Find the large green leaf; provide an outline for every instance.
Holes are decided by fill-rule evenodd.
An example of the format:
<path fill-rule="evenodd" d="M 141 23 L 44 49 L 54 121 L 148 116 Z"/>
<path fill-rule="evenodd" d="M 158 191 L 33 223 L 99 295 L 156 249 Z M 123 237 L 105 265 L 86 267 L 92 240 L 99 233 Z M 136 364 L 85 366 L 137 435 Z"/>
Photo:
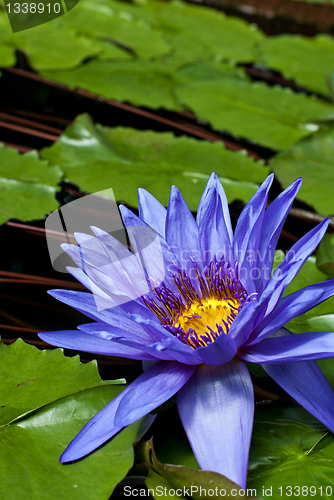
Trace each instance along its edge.
<path fill-rule="evenodd" d="M 0 425 L 7 424 L 13 420 L 31 411 L 65 396 L 99 385 L 101 381 L 96 368 L 96 360 L 84 365 L 79 361 L 79 356 L 68 358 L 63 355 L 62 349 L 40 351 L 19 339 L 9 347 L 0 342 L 0 356 L 1 360 L 0 367 L 1 395 L 0 418 Z"/>
<path fill-rule="evenodd" d="M 15 49 L 15 42 L 13 34 L 11 32 L 9 22 L 6 14 L 1 11 L 1 2 L 0 4 L 0 67 L 11 66 L 15 64 L 16 58 L 14 53 Z"/>
<path fill-rule="evenodd" d="M 279 150 L 290 147 L 298 140 L 319 129 L 314 120 L 328 120 L 334 117 L 332 106 L 312 98 L 278 87 L 270 87 L 262 83 L 251 83 L 238 78 L 227 77 L 220 80 L 193 82 L 179 87 L 174 91 L 181 104 L 195 112 L 198 117 L 209 121 L 215 129 L 224 129 L 236 136 L 244 137 L 268 147 Z"/>
<path fill-rule="evenodd" d="M 267 67 L 280 71 L 286 78 L 293 79 L 300 85 L 310 90 L 324 94 L 329 94 L 328 78 L 332 79 L 332 74 L 334 66 L 334 38 L 328 35 L 319 35 L 313 38 L 308 38 L 296 35 L 281 35 L 274 37 L 266 37 L 261 44 L 260 49 L 263 56 L 263 61 Z"/>
<path fill-rule="evenodd" d="M 72 31 L 68 29 L 59 29 L 49 30 L 48 23 L 22 32 L 18 35 L 17 47 L 26 52 L 30 63 L 33 68 L 40 71 L 50 69 L 65 69 L 77 66 L 86 58 L 99 54 L 102 50 L 93 41 L 86 37 L 78 36 Z"/>
<path fill-rule="evenodd" d="M 127 5 L 122 3 L 124 10 L 115 13 L 112 7 L 108 2 L 100 3 L 85 1 L 87 2 L 80 2 L 76 9 L 72 11 L 62 19 L 63 23 L 84 33 L 97 38 L 109 39 L 131 50 L 139 57 L 145 59 L 160 56 L 172 50 L 165 40 L 161 32 L 151 29 L 151 26 L 145 21 L 133 19 L 132 14 L 125 15 Z"/>
<path fill-rule="evenodd" d="M 230 64 L 226 64 L 215 61 L 209 61 L 184 65 L 179 68 L 180 60 L 178 53 L 160 60 L 150 61 L 135 60 L 121 61 L 106 61 L 109 52 L 105 51 L 98 60 L 93 60 L 73 70 L 67 71 L 46 71 L 41 73 L 46 77 L 64 83 L 74 88 L 80 87 L 107 98 L 111 98 L 123 101 L 128 101 L 136 105 L 157 108 L 163 107 L 172 110 L 179 110 L 180 106 L 175 99 L 174 90 L 180 84 L 207 79 L 218 79 L 226 75 L 239 79 L 247 79 L 244 72 Z M 99 40 L 98 44 L 107 43 Z"/>
<path fill-rule="evenodd" d="M 82 365 L 77 358 L 65 358 L 60 349 L 51 352 L 40 351 L 19 341 L 10 346 L 0 345 L 1 369 L 1 398 L 2 426 L 0 426 L 0 466 L 1 470 L 0 497 L 8 499 L 25 499 L 32 498 L 50 500 L 57 498 L 68 500 L 80 499 L 95 500 L 108 498 L 119 481 L 125 476 L 132 465 L 134 457 L 132 443 L 138 441 L 151 422 L 151 417 L 147 417 L 126 428 L 107 444 L 84 459 L 69 465 L 59 464 L 59 456 L 87 421 L 120 393 L 125 385 L 115 385 L 118 381 L 102 383 L 96 369 L 96 362 Z M 18 417 L 12 422 L 14 416 Z"/>
<path fill-rule="evenodd" d="M 290 183 L 298 177 L 303 177 L 303 183 L 298 196 L 307 203 L 312 206 L 320 213 L 324 215 L 334 214 L 334 203 L 332 193 L 332 187 L 334 182 L 333 159 L 334 137 L 334 129 L 319 131 L 319 132 L 301 141 L 295 145 L 289 150 L 281 153 L 275 157 L 270 161 L 270 165 L 283 187 L 287 187 Z"/>
<path fill-rule="evenodd" d="M 140 57 L 145 58 L 159 55 L 167 51 L 177 52 L 176 57 L 183 62 L 188 62 L 202 59 L 219 58 L 241 61 L 252 61 L 257 58 L 256 47 L 263 37 L 262 33 L 253 25 L 249 25 L 245 21 L 231 17 L 202 6 L 192 6 L 178 1 L 165 3 L 151 1 L 138 6 L 122 2 L 102 0 L 92 2 L 88 0 L 81 0 L 76 14 L 72 13 L 63 19 L 65 23 L 97 36 L 107 36 L 133 49 Z"/>
<path fill-rule="evenodd" d="M 119 62 L 114 62 L 102 60 L 93 60 L 71 71 L 43 71 L 42 75 L 53 80 L 61 82 L 75 88 L 80 87 L 107 98 L 130 102 L 135 105 L 153 108 L 158 108 L 163 107 L 167 109 L 175 110 L 179 109 L 174 97 L 172 91 L 176 84 L 173 74 L 160 63 L 139 60 Z"/>
<path fill-rule="evenodd" d="M 240 19 L 226 16 L 222 13 L 202 6 L 191 5 L 178 1 L 168 2 L 150 2 L 145 5 L 143 10 L 155 13 L 157 20 L 162 30 L 170 34 L 167 38 L 174 50 L 183 54 L 184 62 L 213 57 L 245 62 L 250 62 L 257 59 L 256 45 L 262 40 L 263 36 L 260 30 Z"/>
<path fill-rule="evenodd" d="M 327 434 L 328 430 L 302 408 L 262 409 L 256 411 L 250 455 L 249 470 L 247 488 L 255 488 L 259 496 L 263 498 L 293 498 L 297 497 L 332 498 L 334 463 L 333 459 L 334 447 L 334 439 L 332 434 Z M 262 494 L 265 489 L 266 494 Z"/>
<path fill-rule="evenodd" d="M 63 27 L 55 21 L 23 31 L 14 35 L 11 32 L 6 12 L 0 10 L 0 28 L 4 29 L 0 38 L 0 53 L 2 53 L 2 43 L 6 48 L 9 44 L 14 48 L 11 50 L 19 49 L 25 52 L 32 67 L 37 70 L 44 70 L 52 68 L 63 69 L 74 67 L 81 63 L 85 58 L 97 55 L 102 52 L 102 48 L 92 40 L 87 37 L 77 35 L 73 30 Z M 12 64 L 8 59 L 7 65 Z"/>
<path fill-rule="evenodd" d="M 19 219 L 25 221 L 35 220 L 44 218 L 48 212 L 56 210 L 59 205 L 55 197 L 57 189 L 57 183 L 61 180 L 62 172 L 58 166 L 49 167 L 47 162 L 39 160 L 36 150 L 22 155 L 13 149 L 4 147 L 0 142 L 0 225 L 11 219 Z"/>
<path fill-rule="evenodd" d="M 215 80 L 227 76 L 245 81 L 249 80 L 242 68 L 238 67 L 231 63 L 225 63 L 218 61 L 204 61 L 206 62 L 201 62 L 184 65 L 179 68 L 176 68 L 175 77 L 179 83 L 183 84 L 203 80 Z M 175 58 L 167 58 L 168 67 L 171 67 L 175 63 Z"/>
<path fill-rule="evenodd" d="M 177 138 L 170 133 L 145 132 L 127 128 L 110 128 L 94 125 L 89 115 L 80 115 L 52 147 L 41 150 L 41 156 L 52 164 L 60 165 L 68 179 L 78 185 L 83 191 L 92 192 L 102 190 L 108 187 L 113 188 L 116 199 L 125 201 L 132 206 L 137 206 L 137 188 L 142 187 L 148 190 L 167 207 L 170 187 L 174 184 L 178 186 L 192 210 L 196 210 L 202 192 L 211 172 L 216 171 L 219 176 L 227 179 L 224 183 L 229 201 L 237 198 L 246 201 L 257 189 L 257 183 L 266 177 L 268 170 L 263 165 L 240 153 L 233 153 L 225 149 L 221 143 L 211 143 L 183 137 Z"/>

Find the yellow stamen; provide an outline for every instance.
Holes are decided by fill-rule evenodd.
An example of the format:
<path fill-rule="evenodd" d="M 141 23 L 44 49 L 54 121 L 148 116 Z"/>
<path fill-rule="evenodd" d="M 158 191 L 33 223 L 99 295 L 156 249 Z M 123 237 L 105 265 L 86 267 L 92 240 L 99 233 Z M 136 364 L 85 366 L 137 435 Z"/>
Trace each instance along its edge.
<path fill-rule="evenodd" d="M 175 326 L 182 329 L 186 334 L 190 330 L 194 330 L 196 333 L 197 342 L 201 345 L 206 346 L 208 340 L 213 342 L 215 340 L 210 330 L 216 331 L 218 325 L 228 324 L 228 319 L 233 320 L 231 311 L 237 314 L 237 311 L 241 304 L 240 300 L 233 298 L 227 298 L 224 300 L 219 300 L 215 298 L 209 298 L 199 302 L 195 302 L 193 303 L 182 311 L 174 325 Z M 187 342 L 191 347 L 195 347 L 190 337 L 192 332 L 190 331 L 187 337 Z"/>

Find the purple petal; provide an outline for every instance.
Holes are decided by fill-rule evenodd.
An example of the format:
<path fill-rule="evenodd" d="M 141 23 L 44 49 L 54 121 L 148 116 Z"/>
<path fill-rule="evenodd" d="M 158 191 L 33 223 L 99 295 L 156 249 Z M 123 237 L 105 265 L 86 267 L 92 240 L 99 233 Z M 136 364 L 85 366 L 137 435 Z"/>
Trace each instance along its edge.
<path fill-rule="evenodd" d="M 305 362 L 274 364 L 265 364 L 261 365 L 264 369 L 275 381 L 278 384 L 311 414 L 327 427 L 334 433 L 334 394 L 327 380 L 315 361 L 307 361 Z M 271 335 L 271 338 L 292 336 L 291 332 L 283 328 Z"/>
<path fill-rule="evenodd" d="M 161 361 L 160 366 L 154 365 L 150 370 L 155 368 L 156 374 L 150 376 L 147 380 L 135 385 L 135 382 L 131 386 L 131 390 L 122 399 L 117 410 L 114 423 L 123 426 L 129 425 L 162 404 L 179 391 L 194 373 L 197 367 L 193 366 L 189 366 L 177 363 L 164 363 L 163 367 Z"/>
<path fill-rule="evenodd" d="M 130 302 L 121 306 L 110 308 L 110 303 L 108 308 L 104 308 L 100 310 L 97 309 L 95 298 L 91 293 L 80 292 L 68 290 L 50 290 L 48 293 L 55 298 L 81 312 L 91 319 L 98 321 L 102 321 L 108 324 L 111 320 L 112 316 L 118 314 L 123 315 L 128 313 L 122 311 L 125 306 L 126 306 L 135 313 L 131 317 L 141 316 L 143 320 L 146 318 L 154 321 L 155 315 L 147 308 L 142 306 L 135 301 Z"/>
<path fill-rule="evenodd" d="M 71 275 L 86 287 L 89 291 L 93 293 L 95 298 L 98 297 L 98 301 L 102 300 L 106 305 L 109 304 L 109 308 L 115 306 L 115 302 L 104 292 L 94 283 L 89 278 L 80 268 L 75 268 L 67 265 L 66 269 Z"/>
<path fill-rule="evenodd" d="M 237 351 L 238 347 L 237 343 L 233 338 L 226 334 L 222 333 L 214 342 L 210 343 L 205 347 L 200 347 L 195 350 L 198 356 L 206 365 L 213 366 L 219 366 L 228 363 L 235 355 Z"/>
<path fill-rule="evenodd" d="M 177 361 L 181 363 L 192 365 L 197 365 L 202 363 L 202 362 L 197 353 L 198 349 L 193 349 L 179 340 L 175 336 L 171 335 L 170 337 L 162 340 L 159 344 L 159 348 L 165 350 Z"/>
<path fill-rule="evenodd" d="M 144 328 L 140 325 L 133 321 L 129 318 L 124 316 L 110 314 L 109 322 L 109 326 L 105 323 L 95 323 L 88 325 L 82 325 L 81 329 L 85 331 L 94 333 L 98 329 L 103 329 L 110 332 L 121 333 L 131 338 L 137 339 L 139 341 L 146 344 L 152 342 L 152 338 L 149 333 L 149 330 Z"/>
<path fill-rule="evenodd" d="M 156 284 L 160 284 L 162 280 L 169 285 L 171 289 L 175 289 L 175 285 L 170 273 L 174 273 L 179 266 L 177 255 L 173 251 L 164 238 L 158 235 L 143 221 L 124 206 L 120 206 L 120 209 L 125 226 L 126 226 L 131 243 L 136 253 L 145 267 L 147 274 Z M 149 243 L 146 247 L 146 240 Z M 155 233 L 158 237 L 154 238 Z"/>
<path fill-rule="evenodd" d="M 285 289 L 296 275 L 307 259 L 313 252 L 320 242 L 326 231 L 330 219 L 324 219 L 321 223 L 305 235 L 296 243 L 293 246 L 286 255 L 282 263 L 276 269 L 269 283 L 260 298 L 261 302 L 266 302 L 265 316 L 267 316 L 274 308 L 281 297 Z"/>
<path fill-rule="evenodd" d="M 281 299 L 271 314 L 266 317 L 252 333 L 246 345 L 251 345 L 260 341 L 286 324 L 295 317 L 305 313 L 325 300 L 334 295 L 334 279 L 326 282 L 314 284 L 297 291 Z"/>
<path fill-rule="evenodd" d="M 147 270 L 147 275 L 155 280 L 159 285 L 163 280 L 166 274 L 162 249 L 160 243 L 161 238 L 156 231 L 149 226 L 124 206 L 121 206 L 120 209 L 123 220 L 126 226 L 128 235 L 133 249 L 136 255 L 140 260 L 143 266 Z"/>
<path fill-rule="evenodd" d="M 138 189 L 139 213 L 139 217 L 147 224 L 154 229 L 165 239 L 165 231 L 167 211 L 160 202 L 155 199 L 151 194 L 144 189 Z"/>
<path fill-rule="evenodd" d="M 179 361 L 183 362 L 184 356 L 179 356 L 179 351 L 174 352 L 166 346 L 164 342 L 157 342 L 149 344 L 143 344 L 136 339 L 131 339 L 129 335 L 124 335 L 124 337 L 117 337 L 112 340 L 122 345 L 127 346 L 131 348 L 140 350 L 146 355 L 152 357 L 149 359 L 175 361 Z M 199 360 L 194 356 L 189 356 L 189 359 L 186 360 L 188 365 L 195 365 L 199 364 Z"/>
<path fill-rule="evenodd" d="M 254 283 L 254 279 L 262 280 L 262 276 L 252 275 L 253 268 L 256 269 L 257 257 L 261 234 L 264 215 L 270 187 L 274 177 L 272 173 L 263 183 L 244 208 L 239 217 L 235 231 L 233 243 L 234 248 L 235 260 L 239 265 L 240 280 L 243 283 L 249 294 L 256 291 Z"/>
<path fill-rule="evenodd" d="M 182 268 L 192 275 L 193 271 L 193 264 L 192 259 L 201 266 L 201 255 L 199 243 L 198 226 L 190 210 L 178 189 L 173 185 L 171 192 L 167 213 L 166 230 L 166 238 L 167 242 L 177 256 Z"/>
<path fill-rule="evenodd" d="M 121 243 L 109 234 L 93 226 L 91 228 L 104 249 L 109 261 L 119 268 L 126 277 L 127 280 L 131 282 L 138 274 L 142 275 L 142 266 L 140 260 L 135 256 Z M 87 258 L 89 258 L 88 254 Z"/>
<path fill-rule="evenodd" d="M 246 342 L 257 323 L 258 317 L 258 310 L 261 309 L 261 303 L 255 301 L 251 301 L 243 306 L 243 307 L 233 322 L 229 330 L 228 335 L 235 340 L 238 346 L 242 346 Z"/>
<path fill-rule="evenodd" d="M 159 358 L 146 352 L 144 343 L 143 345 L 136 343 L 136 347 L 128 346 L 120 343 L 115 340 L 111 340 L 104 338 L 101 336 L 96 336 L 82 331 L 74 330 L 63 330 L 65 331 L 46 332 L 42 332 L 38 334 L 40 338 L 51 345 L 59 347 L 97 354 L 103 355 L 124 357 L 127 358 L 141 360 L 155 360 Z"/>
<path fill-rule="evenodd" d="M 334 332 L 309 332 L 283 337 L 285 338 L 267 338 L 256 344 L 248 347 L 244 347 L 239 350 L 238 355 L 241 359 L 255 363 L 278 363 L 313 360 L 329 358 L 334 356 Z"/>
<path fill-rule="evenodd" d="M 248 457 L 253 423 L 254 401 L 253 388 L 250 376 L 245 364 L 239 360 L 235 359 L 224 366 L 214 367 L 201 365 L 191 379 L 179 392 L 177 396 L 178 411 L 194 453 L 201 469 L 217 472 L 224 475 L 245 489 L 246 483 Z"/>
<path fill-rule="evenodd" d="M 332 432 L 334 432 L 334 394 L 327 380 L 315 361 L 309 361 L 307 362 L 272 364 L 274 365 L 266 364 L 261 365 L 264 369 L 273 379 L 278 384 L 311 414 L 327 427 Z"/>
<path fill-rule="evenodd" d="M 148 389 L 150 386 L 154 385 L 156 381 L 160 382 L 161 378 L 164 378 L 164 374 L 169 371 L 171 367 L 177 367 L 177 364 L 168 362 L 161 362 L 153 366 L 141 375 L 120 394 L 96 415 L 90 420 L 71 442 L 62 455 L 60 461 L 65 462 L 76 460 L 86 455 L 104 443 L 118 432 L 124 427 L 122 421 L 119 426 L 114 425 L 115 415 L 122 400 L 127 394 L 137 390 L 137 387 L 142 384 Z M 138 411 L 138 419 L 156 407 L 153 403 L 149 409 L 149 405 L 145 405 L 142 412 Z M 165 376 L 165 385 L 168 390 L 164 393 L 166 397 L 164 401 L 169 398 L 168 383 L 168 377 Z"/>
<path fill-rule="evenodd" d="M 212 261 L 214 254 L 219 260 L 223 254 L 227 260 L 231 259 L 232 253 L 231 247 L 233 235 L 227 201 L 225 193 L 216 174 L 212 173 L 203 193 L 199 205 L 197 215 L 197 221 L 199 228 L 199 235 L 200 243 L 204 264 L 207 265 Z"/>
<path fill-rule="evenodd" d="M 299 190 L 302 182 L 301 177 L 295 181 L 278 196 L 270 205 L 265 212 L 263 220 L 262 230 L 257 261 L 257 267 L 262 270 L 263 279 L 256 281 L 257 292 L 261 294 L 270 279 L 276 245 L 284 223 L 295 197 Z"/>
<path fill-rule="evenodd" d="M 111 338 L 121 337 L 124 338 L 132 338 L 142 343 L 147 344 L 155 341 L 159 341 L 164 338 L 168 338 L 172 335 L 160 326 L 156 326 L 155 324 L 150 324 L 150 322 L 143 327 L 140 323 L 135 322 L 128 318 L 118 315 L 113 315 L 109 326 L 104 322 L 95 322 L 78 326 L 79 329 L 88 333 L 95 334 L 98 332 L 104 332 Z"/>
<path fill-rule="evenodd" d="M 118 240 L 108 233 L 94 226 L 91 226 L 91 229 L 94 233 L 101 246 L 111 262 L 118 261 L 122 261 L 127 258 L 131 256 L 130 250 L 123 244 Z"/>
<path fill-rule="evenodd" d="M 162 328 L 153 332 L 152 325 L 146 325 L 145 328 L 150 336 L 143 334 L 140 330 L 130 327 L 129 331 L 115 326 L 109 327 L 104 323 L 95 323 L 78 326 L 79 329 L 91 335 L 104 339 L 108 339 L 111 344 L 116 343 L 132 349 L 136 354 L 139 350 L 145 358 L 160 360 L 175 360 L 181 363 L 192 365 L 200 364 L 202 361 L 197 354 L 197 350 L 193 350 L 187 345 L 182 343 L 170 333 Z M 119 348 L 116 346 L 114 348 L 116 352 Z"/>

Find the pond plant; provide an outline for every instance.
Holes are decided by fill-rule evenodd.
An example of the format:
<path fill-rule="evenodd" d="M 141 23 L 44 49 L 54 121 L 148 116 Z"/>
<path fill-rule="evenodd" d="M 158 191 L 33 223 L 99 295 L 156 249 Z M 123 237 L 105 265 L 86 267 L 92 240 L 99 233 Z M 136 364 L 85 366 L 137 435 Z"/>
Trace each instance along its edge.
<path fill-rule="evenodd" d="M 334 393 L 314 360 L 334 357 L 334 333 L 323 331 L 293 335 L 282 326 L 334 295 L 334 279 L 308 286 L 282 298 L 283 293 L 324 236 L 328 223 L 327 218 L 292 246 L 271 276 L 274 252 L 282 227 L 301 184 L 301 179 L 297 179 L 266 208 L 273 175 L 268 177 L 243 209 L 233 234 L 226 196 L 217 175 L 212 173 L 199 204 L 196 221 L 176 186 L 172 188 L 167 210 L 145 190 L 139 190 L 139 218 L 123 205 L 121 211 L 135 255 L 112 236 L 94 227 L 95 238 L 76 233 L 79 246 L 64 244 L 63 248 L 80 268 L 69 269 L 92 293 L 59 290 L 51 291 L 51 295 L 82 312 L 94 321 L 75 330 L 40 333 L 40 338 L 53 345 L 95 353 L 130 358 L 149 362 L 144 373 L 87 423 L 62 454 L 61 462 L 74 461 L 90 453 L 124 428 L 155 409 L 177 393 L 177 407 L 181 420 L 198 463 L 202 469 L 220 473 L 245 489 L 249 450 L 252 435 L 254 404 L 253 384 L 245 362 L 259 363 L 280 386 L 330 430 L 334 430 Z M 144 234 L 147 227 L 154 231 L 156 244 L 148 245 Z"/>

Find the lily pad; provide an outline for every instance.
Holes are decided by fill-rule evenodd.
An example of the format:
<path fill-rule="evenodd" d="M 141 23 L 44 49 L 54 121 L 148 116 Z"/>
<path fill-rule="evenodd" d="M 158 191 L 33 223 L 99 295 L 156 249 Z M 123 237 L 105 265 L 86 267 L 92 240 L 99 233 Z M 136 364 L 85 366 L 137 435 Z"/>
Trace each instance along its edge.
<path fill-rule="evenodd" d="M 251 62 L 257 60 L 257 46 L 262 40 L 264 35 L 258 28 L 241 20 L 202 6 L 191 5 L 178 1 L 166 2 L 150 2 L 145 5 L 143 10 L 155 13 L 161 29 L 171 36 L 166 38 L 176 52 L 181 51 L 184 55 L 184 61 L 195 61 L 201 59 L 201 54 L 208 59 L 212 57 L 243 62 Z"/>
<path fill-rule="evenodd" d="M 289 148 L 298 140 L 318 130 L 319 126 L 313 122 L 317 120 L 331 120 L 334 116 L 332 106 L 310 97 L 295 93 L 290 90 L 279 87 L 270 87 L 261 82 L 251 83 L 238 78 L 226 77 L 219 80 L 194 82 L 179 86 L 175 91 L 176 96 L 181 104 L 196 113 L 198 117 L 209 121 L 214 128 L 219 130 L 224 129 L 236 136 L 240 136 L 273 149 L 279 150 Z"/>
<path fill-rule="evenodd" d="M 69 394 L 74 394 L 81 391 L 101 384 L 101 380 L 98 374 L 96 360 L 83 365 L 77 356 L 70 358 L 64 356 L 62 349 L 40 351 L 19 339 L 9 347 L 0 342 L 0 355 L 1 359 L 0 368 L 1 403 L 0 410 L 0 426 L 8 423 L 15 419 Z"/>
<path fill-rule="evenodd" d="M 86 1 L 80 2 L 76 9 L 69 13 L 62 21 L 66 25 L 76 29 L 80 32 L 98 39 L 107 39 L 120 45 L 131 51 L 139 57 L 143 59 L 147 59 L 160 56 L 170 51 L 171 48 L 164 38 L 161 32 L 152 29 L 149 23 L 134 19 L 130 14 L 126 16 L 126 4 L 122 3 L 123 10 L 116 12 L 108 2 L 103 3 L 91 2 Z"/>
<path fill-rule="evenodd" d="M 124 385 L 114 385 L 122 381 L 115 381 L 102 383 L 96 369 L 96 363 L 81 365 L 78 359 L 65 358 L 59 349 L 50 352 L 42 351 L 18 341 L 9 347 L 1 345 L 1 384 L 2 426 L 0 426 L 0 465 L 2 472 L 0 491 L 1 498 L 41 498 L 48 500 L 59 498 L 66 500 L 84 499 L 93 500 L 108 498 L 119 481 L 125 476 L 132 465 L 134 456 L 132 443 L 139 440 L 152 421 L 150 416 L 140 420 L 125 429 L 106 445 L 84 459 L 72 464 L 64 465 L 59 463 L 59 457 L 69 443 L 88 420 L 120 393 Z M 13 406 L 10 402 L 17 402 L 17 417 L 13 422 Z M 23 381 L 15 387 L 17 380 Z"/>
<path fill-rule="evenodd" d="M 15 39 L 10 27 L 9 21 L 6 13 L 4 9 L 2 11 L 2 3 L 0 0 L 0 67 L 10 66 L 14 65 L 16 60 L 15 51 Z"/>
<path fill-rule="evenodd" d="M 268 175 L 268 170 L 262 163 L 256 162 L 243 154 L 231 152 L 225 149 L 221 143 L 211 143 L 184 137 L 176 138 L 172 133 L 159 133 L 148 131 L 139 131 L 124 127 L 110 128 L 94 125 L 89 115 L 80 115 L 53 146 L 41 150 L 41 156 L 52 164 L 60 165 L 68 179 L 79 186 L 85 192 L 95 192 L 111 187 L 117 200 L 123 200 L 132 206 L 137 206 L 137 188 L 143 187 L 153 194 L 167 207 L 169 196 L 169 186 L 177 185 L 183 194 L 191 209 L 196 212 L 201 194 L 211 172 L 215 170 L 218 175 L 226 179 L 224 184 L 229 202 L 236 198 L 245 201 L 256 191 L 258 184 Z"/>
<path fill-rule="evenodd" d="M 315 208 L 315 210 L 323 215 L 334 214 L 334 204 L 332 192 L 332 187 L 334 182 L 333 161 L 334 139 L 334 129 L 321 131 L 299 142 L 290 149 L 279 154 L 270 161 L 270 165 L 272 169 L 277 176 L 283 188 L 287 187 L 292 181 L 298 177 L 303 177 L 303 183 L 300 191 L 298 197 Z"/>
<path fill-rule="evenodd" d="M 179 108 L 172 93 L 173 89 L 177 83 L 171 71 L 169 71 L 160 63 L 151 62 L 139 60 L 119 62 L 114 62 L 102 60 L 93 60 L 71 71 L 42 71 L 41 74 L 47 78 L 64 83 L 74 88 L 83 88 L 91 92 L 104 97 L 114 99 L 121 101 L 126 101 L 138 106 L 146 106 L 154 109 L 161 107 L 172 110 L 178 110 Z"/>
<path fill-rule="evenodd" d="M 55 197 L 55 195 L 58 189 L 57 185 L 60 181 L 62 176 L 62 172 L 58 166 L 50 167 L 47 162 L 39 160 L 36 150 L 22 155 L 13 149 L 4 147 L 0 142 L 0 225 L 11 219 L 18 219 L 24 221 L 43 219 L 47 213 L 56 210 L 59 205 Z"/>
<path fill-rule="evenodd" d="M 230 64 L 226 64 L 216 61 L 209 61 L 184 65 L 179 68 L 180 60 L 176 54 L 152 61 L 133 60 L 123 61 L 108 61 L 108 48 L 101 55 L 98 60 L 93 60 L 73 70 L 67 71 L 42 71 L 43 76 L 66 84 L 74 88 L 83 88 L 91 92 L 107 98 L 130 102 L 135 105 L 153 108 L 163 108 L 177 111 L 182 109 L 175 98 L 174 89 L 180 84 L 207 79 L 218 79 L 225 75 L 229 75 L 239 79 L 247 79 L 244 71 Z M 106 45 L 107 41 L 98 41 L 97 43 Z"/>
<path fill-rule="evenodd" d="M 260 46 L 260 50 L 262 54 L 264 63 L 268 68 L 280 71 L 286 78 L 295 80 L 300 85 L 310 90 L 323 94 L 329 94 L 328 78 L 332 79 L 332 74 L 334 66 L 334 38 L 329 35 L 322 34 L 312 38 L 295 35 L 281 35 L 274 37 L 268 37 L 264 39 Z"/>
<path fill-rule="evenodd" d="M 256 409 L 250 456 L 247 488 L 255 488 L 259 497 L 265 498 L 269 496 L 275 498 L 284 498 L 308 496 L 330 499 L 334 488 L 333 474 L 334 464 L 333 460 L 334 446 L 334 439 L 332 434 L 328 433 L 327 429 L 302 408 L 284 408 L 272 410 L 273 409 Z"/>
<path fill-rule="evenodd" d="M 58 27 L 51 30 L 48 23 L 28 30 L 23 31 L 17 34 L 17 48 L 25 52 L 32 67 L 36 70 L 40 71 L 54 69 L 68 69 L 76 66 L 89 57 L 96 56 L 101 52 L 101 48 L 92 40 L 87 37 L 79 36 L 72 30 L 62 27 Z"/>

